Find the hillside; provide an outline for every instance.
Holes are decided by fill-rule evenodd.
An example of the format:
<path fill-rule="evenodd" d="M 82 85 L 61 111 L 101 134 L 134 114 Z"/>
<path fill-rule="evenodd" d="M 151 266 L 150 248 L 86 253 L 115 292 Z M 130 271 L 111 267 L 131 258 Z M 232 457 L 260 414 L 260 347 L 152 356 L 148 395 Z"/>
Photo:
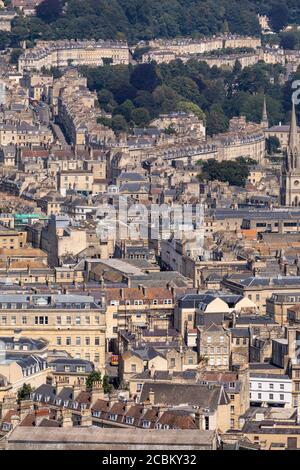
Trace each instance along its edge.
<path fill-rule="evenodd" d="M 37 9 L 37 17 L 18 17 L 14 21 L 11 33 L 1 32 L 0 39 L 0 46 L 7 43 L 13 47 L 18 47 L 21 40 L 26 40 L 31 43 L 38 39 L 58 39 L 85 38 L 106 39 L 110 38 L 127 39 L 132 45 L 138 41 L 161 37 L 168 38 L 179 36 L 188 36 L 211 35 L 226 31 L 246 35 L 260 35 L 260 29 L 256 13 L 267 14 L 271 19 L 272 26 L 276 31 L 291 22 L 300 24 L 300 4 L 298 0 L 288 0 L 283 4 L 275 0 L 163 0 L 45 0 Z"/>
<path fill-rule="evenodd" d="M 209 35 L 221 32 L 225 29 L 233 33 L 257 35 L 260 31 L 256 13 L 259 8 L 258 2 L 251 0 L 192 0 L 70 0 L 64 4 L 57 0 L 45 0 L 39 9 L 37 18 L 19 18 L 15 20 L 12 35 L 15 46 L 18 39 L 34 40 L 41 37 L 45 39 L 68 38 L 126 38 L 132 43 L 142 39 L 149 39 L 155 37 L 166 37 L 204 35 Z M 266 6 L 269 2 L 264 2 L 264 11 Z"/>

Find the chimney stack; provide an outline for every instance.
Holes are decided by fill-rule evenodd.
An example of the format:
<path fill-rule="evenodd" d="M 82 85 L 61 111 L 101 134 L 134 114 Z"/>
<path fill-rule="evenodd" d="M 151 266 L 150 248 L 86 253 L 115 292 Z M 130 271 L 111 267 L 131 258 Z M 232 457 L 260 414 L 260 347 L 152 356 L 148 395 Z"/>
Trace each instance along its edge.
<path fill-rule="evenodd" d="M 91 410 L 87 408 L 85 408 L 81 410 L 81 426 L 92 426 L 92 419 Z"/>
<path fill-rule="evenodd" d="M 13 415 L 11 418 L 11 422 L 12 426 L 13 429 L 19 425 L 21 421 L 20 417 L 16 414 L 17 415 Z"/>
<path fill-rule="evenodd" d="M 150 374 L 151 378 L 154 378 L 155 372 L 155 367 L 153 363 L 150 369 Z"/>
<path fill-rule="evenodd" d="M 67 427 L 71 427 L 73 426 L 72 417 L 72 411 L 68 409 L 64 408 L 61 411 L 61 425 L 63 428 Z"/>
<path fill-rule="evenodd" d="M 153 390 L 151 389 L 150 388 L 148 399 L 151 405 L 154 405 L 155 403 L 155 394 Z"/>
<path fill-rule="evenodd" d="M 83 391 L 85 391 L 85 386 L 81 384 L 78 382 L 73 385 L 73 399 L 76 400 L 77 396 Z"/>
<path fill-rule="evenodd" d="M 197 429 L 202 430 L 204 430 L 203 421 L 203 416 L 200 410 L 197 410 L 195 414 L 195 422 Z"/>
<path fill-rule="evenodd" d="M 98 399 L 104 399 L 104 391 L 102 385 L 103 384 L 99 381 L 100 382 L 94 382 L 92 387 L 91 398 L 91 403 L 95 403 Z"/>

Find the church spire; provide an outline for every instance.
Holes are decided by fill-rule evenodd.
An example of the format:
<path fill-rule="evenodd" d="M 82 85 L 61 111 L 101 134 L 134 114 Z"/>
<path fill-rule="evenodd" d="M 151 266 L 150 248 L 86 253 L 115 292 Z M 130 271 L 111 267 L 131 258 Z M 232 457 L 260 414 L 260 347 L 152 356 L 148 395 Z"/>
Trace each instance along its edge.
<path fill-rule="evenodd" d="M 292 113 L 290 126 L 289 141 L 289 146 L 290 148 L 294 148 L 298 146 L 297 124 L 295 105 L 293 102 L 292 109 Z"/>
<path fill-rule="evenodd" d="M 263 109 L 261 125 L 264 128 L 268 128 L 269 126 L 268 116 L 267 111 L 266 96 L 264 95 Z"/>
<path fill-rule="evenodd" d="M 299 162 L 299 146 L 298 135 L 297 120 L 296 115 L 295 104 L 293 103 L 292 109 L 292 113 L 290 127 L 288 146 L 287 153 L 288 151 L 288 165 L 289 169 L 294 169 L 298 168 Z"/>

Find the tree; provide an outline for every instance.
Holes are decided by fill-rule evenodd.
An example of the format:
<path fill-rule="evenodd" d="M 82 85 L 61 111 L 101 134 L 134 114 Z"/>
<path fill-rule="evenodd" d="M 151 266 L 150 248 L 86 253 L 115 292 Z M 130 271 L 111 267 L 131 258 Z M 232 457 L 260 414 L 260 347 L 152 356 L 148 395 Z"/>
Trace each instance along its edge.
<path fill-rule="evenodd" d="M 110 393 L 112 389 L 112 385 L 109 382 L 107 375 L 104 375 L 102 379 L 102 377 L 101 372 L 97 371 L 92 371 L 88 376 L 86 380 L 86 388 L 88 392 L 92 391 L 93 385 L 96 382 L 100 382 L 102 385 L 105 394 L 106 393 Z"/>
<path fill-rule="evenodd" d="M 127 132 L 128 130 L 128 125 L 123 115 L 117 114 L 112 117 L 112 122 L 111 126 L 115 133 L 118 134 L 121 132 Z"/>
<path fill-rule="evenodd" d="M 206 118 L 204 113 L 199 106 L 191 101 L 179 101 L 176 106 L 176 110 L 188 113 L 192 113 L 194 114 L 200 119 L 204 121 L 205 121 Z"/>
<path fill-rule="evenodd" d="M 295 48 L 297 41 L 296 35 L 292 32 L 288 32 L 290 33 L 286 33 L 281 36 L 280 45 L 281 48 L 286 49 L 292 50 L 295 49 Z"/>
<path fill-rule="evenodd" d="M 188 100 L 192 100 L 196 103 L 199 99 L 199 89 L 195 81 L 188 77 L 183 76 L 179 76 L 170 81 L 170 85 L 177 93 Z"/>
<path fill-rule="evenodd" d="M 164 129 L 164 133 L 167 135 L 175 135 L 177 134 L 176 130 L 172 124 L 171 124 L 166 128 Z"/>
<path fill-rule="evenodd" d="M 143 54 L 146 54 L 150 49 L 149 45 L 144 47 L 136 47 L 135 51 L 134 49 L 133 58 L 134 60 L 138 61 L 142 58 Z"/>
<path fill-rule="evenodd" d="M 275 136 L 270 136 L 270 137 L 266 139 L 266 148 L 269 155 L 272 155 L 278 151 L 280 147 L 280 143 L 279 139 Z"/>
<path fill-rule="evenodd" d="M 104 109 L 107 112 L 112 112 L 117 103 L 114 101 L 114 97 L 111 91 L 104 89 L 100 91 L 99 91 L 97 97 L 98 95 L 98 100 L 100 107 Z"/>
<path fill-rule="evenodd" d="M 101 372 L 93 370 L 88 376 L 86 380 L 86 387 L 87 391 L 91 391 L 93 386 L 94 382 L 102 382 L 102 377 Z"/>
<path fill-rule="evenodd" d="M 226 34 L 230 33 L 229 28 L 228 21 L 226 20 L 224 20 L 222 27 L 222 31 L 225 35 Z"/>
<path fill-rule="evenodd" d="M 148 64 L 141 64 L 134 68 L 130 78 L 131 83 L 136 89 L 140 90 L 144 90 L 152 92 L 157 86 L 161 84 L 161 80 L 157 73 L 156 66 L 152 63 Z"/>
<path fill-rule="evenodd" d="M 112 389 L 112 385 L 109 383 L 109 379 L 108 379 L 107 375 L 104 375 L 102 383 L 103 389 L 105 394 L 106 392 L 107 394 L 111 393 Z"/>
<path fill-rule="evenodd" d="M 208 135 L 213 135 L 226 131 L 228 127 L 228 119 L 224 113 L 223 108 L 219 105 L 216 104 L 212 106 L 210 110 L 207 114 L 207 131 Z"/>
<path fill-rule="evenodd" d="M 10 33 L 5 31 L 0 31 L 0 50 L 4 50 L 5 49 L 10 45 L 11 37 Z"/>
<path fill-rule="evenodd" d="M 275 32 L 279 32 L 281 30 L 288 24 L 289 12 L 287 5 L 279 2 L 272 5 L 271 9 L 269 14 L 270 24 L 272 28 Z"/>
<path fill-rule="evenodd" d="M 52 76 L 54 80 L 55 79 L 61 78 L 63 74 L 60 68 L 58 67 L 53 67 L 53 66 L 49 69 L 43 66 L 41 70 L 42 74 L 48 76 Z"/>
<path fill-rule="evenodd" d="M 130 84 L 125 83 L 121 85 L 117 88 L 112 90 L 114 95 L 114 99 L 120 104 L 127 100 L 132 100 L 136 97 L 137 93 L 137 91 L 135 87 Z"/>
<path fill-rule="evenodd" d="M 116 108 L 115 108 L 114 112 L 117 114 L 119 114 L 123 115 L 127 122 L 130 122 L 132 117 L 132 113 L 135 108 L 135 107 L 132 101 L 130 100 L 125 100 L 121 105 Z"/>
<path fill-rule="evenodd" d="M 133 121 L 136 126 L 144 127 L 145 126 L 149 123 L 150 119 L 150 115 L 147 109 L 145 108 L 137 108 L 132 111 L 131 116 Z"/>
<path fill-rule="evenodd" d="M 16 49 L 13 49 L 10 56 L 10 63 L 13 64 L 18 64 L 18 60 L 22 53 L 23 53 L 22 49 L 18 49 L 20 48 Z"/>
<path fill-rule="evenodd" d="M 111 119 L 102 116 L 97 118 L 97 123 L 101 124 L 107 127 L 111 127 L 112 126 L 112 122 Z"/>
<path fill-rule="evenodd" d="M 200 174 L 200 180 L 206 179 L 211 180 L 218 180 L 223 182 L 227 182 L 231 185 L 241 186 L 245 186 L 245 184 L 249 175 L 249 166 L 255 163 L 253 160 L 248 160 L 242 157 L 238 158 L 239 159 L 219 162 L 213 159 L 210 159 L 204 162 L 202 166 L 202 174 Z"/>
<path fill-rule="evenodd" d="M 36 13 L 38 18 L 39 18 L 46 23 L 51 23 L 55 21 L 61 16 L 62 12 L 62 4 L 61 0 L 43 0 L 36 8 Z"/>
<path fill-rule="evenodd" d="M 17 402 L 19 403 L 22 401 L 30 399 L 30 396 L 33 391 L 33 390 L 30 384 L 28 384 L 24 383 L 21 389 L 18 390 L 17 395 Z"/>

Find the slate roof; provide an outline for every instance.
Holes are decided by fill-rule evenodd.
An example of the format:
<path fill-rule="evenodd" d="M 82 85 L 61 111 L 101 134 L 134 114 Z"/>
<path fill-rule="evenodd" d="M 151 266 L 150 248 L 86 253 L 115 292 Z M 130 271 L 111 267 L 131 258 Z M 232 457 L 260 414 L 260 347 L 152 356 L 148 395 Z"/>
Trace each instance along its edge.
<path fill-rule="evenodd" d="M 154 392 L 154 400 L 156 405 L 168 404 L 173 406 L 184 405 L 200 406 L 201 407 L 210 409 L 212 412 L 216 410 L 219 404 L 223 404 L 228 403 L 228 397 L 221 386 L 217 385 L 211 387 L 202 385 L 178 384 L 148 382 L 143 384 L 142 390 L 140 398 L 140 402 L 148 401 L 150 389 Z"/>
<path fill-rule="evenodd" d="M 246 316 L 240 316 L 240 317 L 236 319 L 236 326 L 239 325 L 256 325 L 277 324 L 274 319 L 270 317 L 265 315 L 248 316 L 244 315 Z"/>
<path fill-rule="evenodd" d="M 8 349 L 16 349 L 15 347 L 17 344 L 18 350 L 24 350 L 26 349 L 27 351 L 34 350 L 40 350 L 44 348 L 48 344 L 43 340 L 38 340 L 30 338 L 25 337 L 21 337 L 18 339 L 13 338 L 15 337 L 8 337 L 0 336 L 0 341 L 4 343 L 5 343 L 5 348 Z"/>
<path fill-rule="evenodd" d="M 118 178 L 120 181 L 137 182 L 146 182 L 146 180 L 145 176 L 137 172 L 122 172 L 118 177 Z"/>
<path fill-rule="evenodd" d="M 233 306 L 240 301 L 243 297 L 242 295 L 230 294 L 219 292 L 212 292 L 208 291 L 200 294 L 186 294 L 179 299 L 179 307 L 184 308 L 199 308 L 203 306 L 207 305 L 217 298 L 219 298 L 229 305 L 227 306 Z"/>
<path fill-rule="evenodd" d="M 58 359 L 54 359 L 49 365 L 51 366 L 55 366 L 55 371 L 58 372 L 65 372 L 65 366 L 69 366 L 70 368 L 70 373 L 75 373 L 78 366 L 83 367 L 84 365 L 85 369 L 85 372 L 88 373 L 93 371 L 94 370 L 94 366 L 92 362 L 85 360 L 81 359 L 77 359 L 59 358 Z"/>
<path fill-rule="evenodd" d="M 248 328 L 231 328 L 230 330 L 232 337 L 237 338 L 246 337 L 250 337 L 250 333 Z"/>

